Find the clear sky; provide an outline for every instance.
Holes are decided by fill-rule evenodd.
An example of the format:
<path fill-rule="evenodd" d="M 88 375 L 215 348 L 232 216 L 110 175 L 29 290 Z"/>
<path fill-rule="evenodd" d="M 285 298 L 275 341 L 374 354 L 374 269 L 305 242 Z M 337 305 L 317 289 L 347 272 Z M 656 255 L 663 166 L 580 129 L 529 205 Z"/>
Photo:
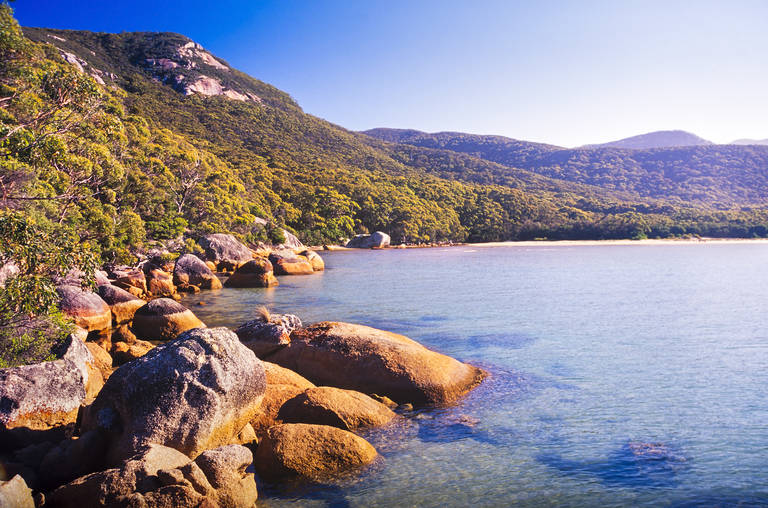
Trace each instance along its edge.
<path fill-rule="evenodd" d="M 291 94 L 307 112 L 354 130 L 382 127 L 413 128 L 428 131 L 450 130 L 500 135 L 567 146 L 603 142 L 655 130 L 684 129 L 721 144 L 739 138 L 768 138 L 768 1 L 762 0 L 623 0 L 527 0 L 348 0 L 344 1 L 244 0 L 199 1 L 19 0 L 12 4 L 22 25 L 112 32 L 127 31 L 170 31 L 185 34 L 236 67 Z"/>

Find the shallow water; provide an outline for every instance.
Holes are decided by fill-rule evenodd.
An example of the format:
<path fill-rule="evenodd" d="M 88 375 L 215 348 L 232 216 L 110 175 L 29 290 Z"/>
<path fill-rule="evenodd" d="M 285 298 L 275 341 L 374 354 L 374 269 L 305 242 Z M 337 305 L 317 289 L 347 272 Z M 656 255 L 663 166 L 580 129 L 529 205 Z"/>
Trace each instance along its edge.
<path fill-rule="evenodd" d="M 282 277 L 278 289 L 228 289 L 187 297 L 185 301 L 208 325 L 236 326 L 250 318 L 258 305 L 299 315 L 305 323 L 323 320 L 351 321 L 403 333 L 436 350 L 487 368 L 493 376 L 455 407 L 417 411 L 396 426 L 365 433 L 383 457 L 361 476 L 332 485 L 276 490 L 265 484 L 260 491 L 262 505 L 357 506 L 506 506 L 513 503 L 530 506 L 768 506 L 768 322 L 768 244 L 719 244 L 690 245 L 455 248 L 322 253 L 328 270 L 308 277 Z"/>

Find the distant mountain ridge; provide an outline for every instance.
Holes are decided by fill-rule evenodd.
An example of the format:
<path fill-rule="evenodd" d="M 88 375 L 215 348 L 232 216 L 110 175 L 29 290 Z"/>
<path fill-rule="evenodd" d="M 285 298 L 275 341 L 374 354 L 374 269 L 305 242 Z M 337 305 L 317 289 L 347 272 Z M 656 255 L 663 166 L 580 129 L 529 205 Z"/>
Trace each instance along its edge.
<path fill-rule="evenodd" d="M 743 204 L 764 205 L 768 200 L 768 146 L 717 145 L 707 142 L 695 145 L 648 148 L 620 148 L 601 145 L 570 149 L 500 137 L 445 132 L 432 134 L 409 130 L 379 128 L 365 131 L 367 135 L 397 143 L 421 147 L 437 147 L 460 152 L 500 164 L 508 169 L 521 168 L 551 179 L 578 183 L 633 195 L 643 199 L 647 198 L 731 206 Z M 465 177 L 471 176 L 473 182 L 504 184 L 505 171 L 490 167 L 485 171 L 464 171 Z M 665 138 L 669 141 L 693 141 L 702 139 L 680 131 L 666 131 L 685 135 Z M 411 159 L 406 150 L 395 145 L 389 149 L 396 158 Z"/>
<path fill-rule="evenodd" d="M 647 149 L 677 147 L 694 146 L 701 146 L 712 145 L 713 143 L 694 134 L 680 130 L 670 130 L 666 131 L 657 131 L 630 137 L 605 143 L 586 145 L 580 148 L 610 148 L 633 149 Z"/>

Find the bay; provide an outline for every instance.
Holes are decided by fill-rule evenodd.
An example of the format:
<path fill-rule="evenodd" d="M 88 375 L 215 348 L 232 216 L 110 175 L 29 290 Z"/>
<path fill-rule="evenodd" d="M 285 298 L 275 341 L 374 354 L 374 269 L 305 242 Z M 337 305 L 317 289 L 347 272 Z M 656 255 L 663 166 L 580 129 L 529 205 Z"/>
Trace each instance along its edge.
<path fill-rule="evenodd" d="M 513 504 L 528 506 L 755 506 L 768 504 L 768 399 L 764 396 L 768 380 L 768 270 L 768 244 L 716 243 L 699 244 L 471 247 L 369 251 L 323 252 L 327 270 L 308 277 L 280 277 L 280 286 L 272 289 L 226 289 L 185 297 L 184 302 L 210 326 L 235 326 L 251 318 L 260 304 L 274 311 L 298 314 L 305 323 L 327 320 L 350 321 L 402 333 L 438 351 L 486 368 L 492 376 L 456 406 L 415 411 L 392 427 L 365 433 L 383 457 L 361 476 L 328 485 L 280 489 L 262 484 L 259 501 L 266 506 L 506 506 Z"/>

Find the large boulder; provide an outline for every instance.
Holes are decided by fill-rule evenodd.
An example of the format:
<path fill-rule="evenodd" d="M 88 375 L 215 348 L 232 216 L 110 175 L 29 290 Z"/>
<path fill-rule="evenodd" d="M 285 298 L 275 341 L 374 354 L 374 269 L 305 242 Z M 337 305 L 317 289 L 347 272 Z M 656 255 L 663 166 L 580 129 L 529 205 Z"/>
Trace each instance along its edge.
<path fill-rule="evenodd" d="M 0 480 L 0 508 L 35 508 L 35 504 L 33 499 L 31 490 L 21 476 L 17 475 L 7 481 Z"/>
<path fill-rule="evenodd" d="M 180 333 L 192 329 L 206 326 L 192 312 L 181 304 L 171 299 L 165 298 L 160 298 L 148 302 L 136 311 L 133 321 L 132 328 L 133 333 L 141 340 L 168 340 L 176 338 Z"/>
<path fill-rule="evenodd" d="M 293 330 L 289 344 L 268 355 L 264 359 L 295 371 L 320 386 L 332 386 L 359 391 L 364 393 L 384 395 L 400 403 L 425 404 L 445 404 L 456 400 L 479 383 L 485 375 L 483 370 L 430 350 L 405 336 L 360 325 L 336 322 L 323 322 L 304 328 Z"/>
<path fill-rule="evenodd" d="M 51 505 L 64 508 L 84 508 L 114 506 L 123 506 L 175 508 L 179 506 L 245 508 L 253 508 L 257 499 L 257 490 L 254 475 L 245 471 L 252 461 L 252 454 L 248 449 L 238 445 L 232 445 L 207 451 L 193 461 L 183 454 L 174 449 L 158 445 L 148 445 L 117 467 L 81 477 L 53 491 L 49 497 Z"/>
<path fill-rule="evenodd" d="M 280 424 L 269 428 L 256 450 L 254 464 L 260 476 L 271 481 L 295 478 L 310 480 L 319 480 L 369 464 L 376 458 L 377 453 L 374 447 L 364 439 L 350 432 L 333 427 L 321 425 L 297 424 Z"/>
<path fill-rule="evenodd" d="M 378 231 L 368 235 L 357 235 L 348 241 L 345 246 L 348 248 L 384 248 L 389 247 L 391 241 L 390 236 L 382 232 Z"/>
<path fill-rule="evenodd" d="M 274 268 L 274 272 L 278 275 L 306 275 L 314 273 L 314 269 L 312 265 L 306 257 L 297 255 L 292 250 L 282 250 L 278 251 L 274 251 L 269 255 L 269 259 Z"/>
<path fill-rule="evenodd" d="M 145 274 L 142 270 L 134 268 L 122 268 L 112 270 L 112 276 L 115 280 L 115 285 L 129 291 L 137 296 L 141 296 L 147 292 L 147 283 Z"/>
<path fill-rule="evenodd" d="M 232 270 L 252 259 L 253 255 L 249 248 L 237 240 L 233 235 L 217 233 L 204 236 L 198 242 L 204 250 L 206 259 L 215 263 L 221 269 Z"/>
<path fill-rule="evenodd" d="M 269 427 L 276 423 L 279 411 L 285 402 L 306 390 L 316 386 L 298 374 L 290 370 L 269 362 L 262 362 L 264 366 L 266 375 L 266 390 L 259 411 L 251 420 L 251 424 L 257 435 L 263 435 Z"/>
<path fill-rule="evenodd" d="M 154 443 L 172 447 L 193 458 L 205 450 L 232 442 L 258 410 L 266 385 L 264 368 L 253 352 L 242 345 L 236 335 L 226 328 L 197 328 L 184 333 L 175 340 L 157 347 L 142 357 L 126 364 L 114 372 L 84 416 L 82 430 L 103 430 L 111 437 L 107 455 L 110 463 L 115 463 L 130 456 L 144 445 Z"/>
<path fill-rule="evenodd" d="M 277 415 L 277 419 L 286 423 L 305 423 L 334 426 L 346 430 L 352 430 L 362 427 L 370 427 L 383 425 L 389 423 L 396 415 L 393 411 L 383 404 L 362 393 L 355 391 L 323 386 L 308 389 L 284 403 Z"/>
<path fill-rule="evenodd" d="M 223 285 L 218 278 L 210 269 L 203 260 L 192 254 L 183 254 L 176 262 L 173 273 L 173 280 L 175 284 L 181 286 L 192 285 L 200 287 L 202 289 L 220 289 Z"/>
<path fill-rule="evenodd" d="M 82 341 L 71 335 L 56 352 L 57 360 L 10 368 L 0 369 L 0 449 L 11 449 L 20 448 L 36 442 L 60 440 L 72 434 L 80 407 L 86 402 L 88 395 L 95 396 L 103 381 L 91 354 Z"/>
<path fill-rule="evenodd" d="M 231 276 L 225 282 L 225 287 L 242 288 L 269 287 L 277 286 L 278 282 L 273 273 L 273 266 L 269 260 L 261 258 L 255 258 L 239 266 Z"/>
<path fill-rule="evenodd" d="M 109 306 L 97 294 L 85 291 L 76 286 L 60 286 L 56 289 L 60 299 L 60 308 L 63 313 L 71 317 L 76 325 L 88 331 L 101 330 L 105 330 L 111 328 L 112 316 Z"/>
<path fill-rule="evenodd" d="M 133 317 L 136 311 L 146 303 L 143 300 L 123 289 L 113 285 L 101 285 L 97 287 L 97 293 L 109 307 L 112 314 L 112 321 L 115 326 L 126 324 L 133 320 Z"/>
<path fill-rule="evenodd" d="M 298 316 L 287 314 L 265 314 L 243 324 L 238 327 L 235 332 L 246 347 L 250 348 L 260 359 L 289 344 L 292 331 L 303 326 Z"/>
<path fill-rule="evenodd" d="M 300 252 L 300 255 L 306 258 L 312 266 L 314 271 L 323 271 L 325 267 L 324 262 L 320 255 L 316 252 L 312 250 L 307 249 Z"/>
<path fill-rule="evenodd" d="M 177 292 L 171 274 L 159 268 L 152 268 L 147 274 L 147 285 L 149 293 L 154 297 L 174 297 Z"/>

